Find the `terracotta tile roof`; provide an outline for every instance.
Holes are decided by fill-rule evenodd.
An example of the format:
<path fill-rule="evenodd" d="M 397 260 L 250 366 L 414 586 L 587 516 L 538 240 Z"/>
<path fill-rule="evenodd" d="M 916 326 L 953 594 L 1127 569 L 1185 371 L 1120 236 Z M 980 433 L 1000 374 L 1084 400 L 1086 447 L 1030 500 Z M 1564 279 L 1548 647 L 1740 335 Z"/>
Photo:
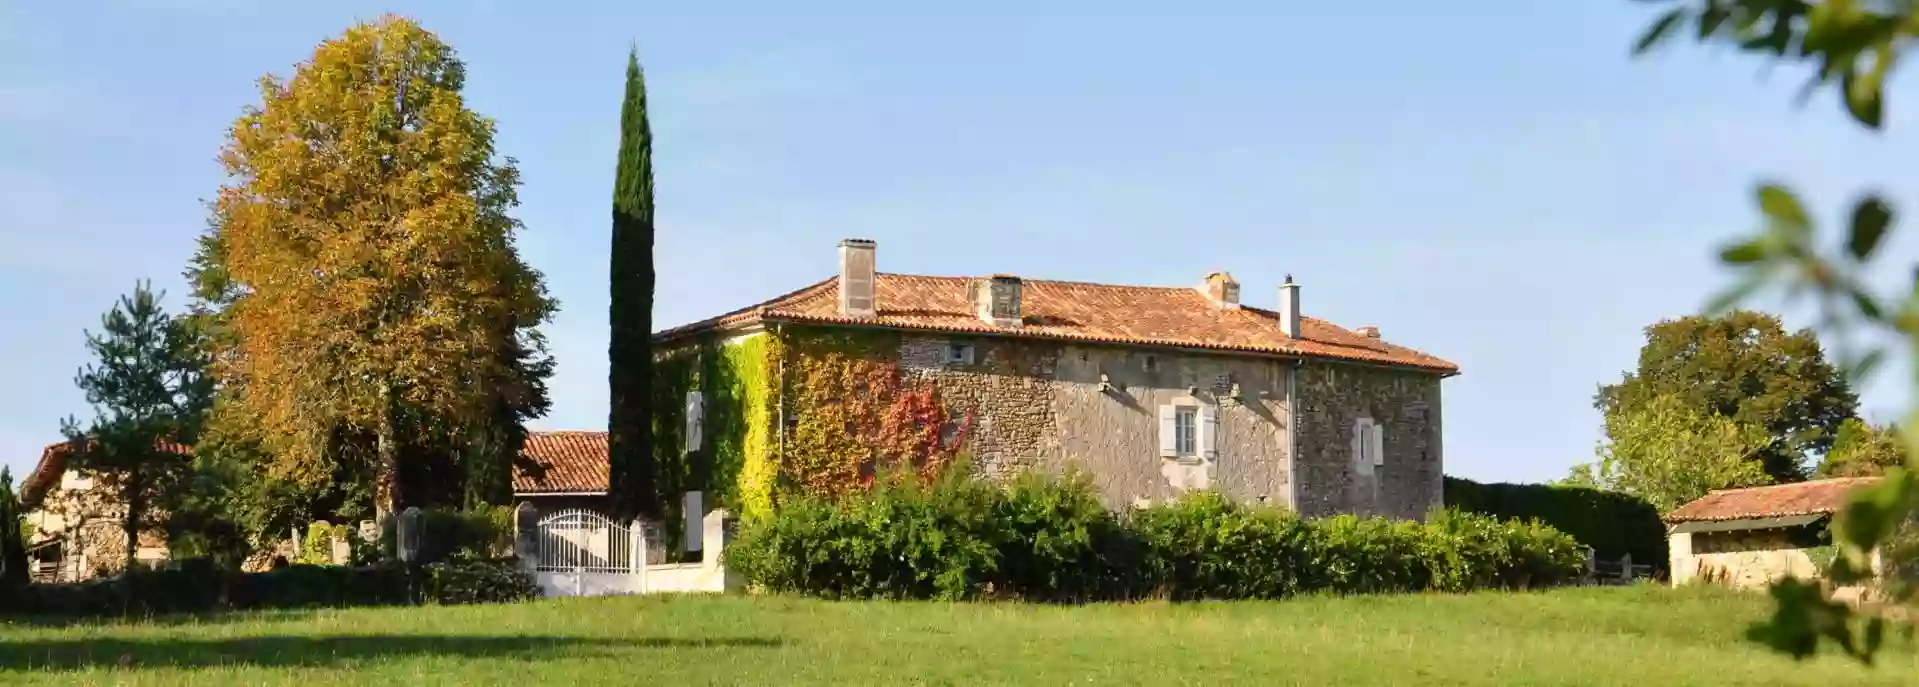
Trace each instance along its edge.
<path fill-rule="evenodd" d="M 1669 523 L 1693 521 L 1718 521 L 1836 513 L 1846 504 L 1848 492 L 1878 481 L 1873 477 L 1828 479 L 1769 486 L 1712 491 L 1705 496 L 1681 506 L 1664 518 Z"/>
<path fill-rule="evenodd" d="M 878 326 L 914 330 L 1005 335 L 1096 343 L 1192 348 L 1346 360 L 1418 368 L 1440 373 L 1457 373 L 1458 367 L 1451 362 L 1314 318 L 1301 317 L 1301 337 L 1295 339 L 1282 333 L 1275 312 L 1256 308 L 1218 309 L 1196 288 L 1129 286 L 1024 279 L 1021 291 L 1024 324 L 1015 330 L 992 326 L 974 315 L 966 296 L 970 278 L 881 274 L 876 278 L 877 317 L 860 318 L 838 315 L 838 276 L 766 302 L 654 334 L 661 341 L 710 330 L 771 321 Z"/>
<path fill-rule="evenodd" d="M 23 511 L 30 511 L 37 508 L 49 492 L 60 483 L 72 454 L 73 442 L 64 441 L 46 446 L 34 469 L 20 482 L 19 491 L 20 505 Z M 157 444 L 160 449 L 181 455 L 189 455 L 192 449 L 184 444 L 162 441 Z"/>
<path fill-rule="evenodd" d="M 529 432 L 519 460 L 515 461 L 513 487 L 515 494 L 560 493 L 582 492 L 603 493 L 609 489 L 607 432 L 589 431 L 554 431 L 550 432 Z"/>

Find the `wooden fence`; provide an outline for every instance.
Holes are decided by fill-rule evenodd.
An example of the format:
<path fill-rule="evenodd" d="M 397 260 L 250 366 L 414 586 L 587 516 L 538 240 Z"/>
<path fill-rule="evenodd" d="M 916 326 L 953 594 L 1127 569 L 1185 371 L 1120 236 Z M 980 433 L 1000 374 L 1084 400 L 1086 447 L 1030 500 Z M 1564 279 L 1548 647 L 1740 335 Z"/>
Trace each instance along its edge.
<path fill-rule="evenodd" d="M 1634 564 L 1629 553 L 1616 560 L 1604 560 L 1597 558 L 1592 549 L 1588 548 L 1586 552 L 1587 562 L 1586 583 L 1593 585 L 1630 585 L 1638 580 L 1655 578 L 1656 566 L 1649 564 Z"/>

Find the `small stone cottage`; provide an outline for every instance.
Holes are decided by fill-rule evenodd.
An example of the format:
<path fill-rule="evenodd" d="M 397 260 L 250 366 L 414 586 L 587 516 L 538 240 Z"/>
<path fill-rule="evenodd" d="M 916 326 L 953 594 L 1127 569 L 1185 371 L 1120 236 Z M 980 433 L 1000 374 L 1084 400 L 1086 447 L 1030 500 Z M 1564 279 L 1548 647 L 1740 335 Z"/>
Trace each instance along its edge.
<path fill-rule="evenodd" d="M 1129 286 L 1029 279 L 1005 275 L 977 278 L 879 273 L 875 242 L 854 239 L 838 247 L 839 275 L 773 299 L 656 334 L 656 459 L 669 468 L 662 490 L 705 492 L 705 503 L 748 513 L 770 506 L 776 490 L 832 491 L 868 481 L 882 464 L 930 464 L 965 457 L 979 475 L 1000 480 L 1028 470 L 1058 472 L 1074 467 L 1089 475 L 1104 503 L 1117 509 L 1164 500 L 1194 489 L 1214 489 L 1247 501 L 1282 505 L 1312 516 L 1349 512 L 1418 519 L 1442 503 L 1441 381 L 1459 373 L 1453 363 L 1385 340 L 1377 327 L 1348 328 L 1303 315 L 1301 286 L 1289 279 L 1270 290 L 1278 299 L 1271 309 L 1242 304 L 1240 284 L 1224 271 L 1205 275 L 1190 287 Z M 546 488 L 531 478 L 515 481 L 523 498 L 553 499 L 576 488 L 563 476 Z"/>
<path fill-rule="evenodd" d="M 74 582 L 119 572 L 124 567 L 126 542 L 122 524 L 127 514 L 117 495 L 101 487 L 96 478 L 69 466 L 72 445 L 64 441 L 46 447 L 32 472 L 23 479 L 18 492 L 28 540 L 27 546 L 35 580 L 50 582 Z M 164 534 L 156 529 L 139 533 L 134 560 L 150 566 L 167 560 L 168 552 Z M 161 449 L 185 455 L 190 449 L 180 444 L 162 443 Z"/>
<path fill-rule="evenodd" d="M 1785 576 L 1816 580 L 1832 554 L 1826 531 L 1832 516 L 1844 507 L 1852 490 L 1874 483 L 1877 477 L 1831 479 L 1749 488 L 1716 490 L 1667 514 L 1671 579 L 1674 586 L 1695 582 L 1715 583 L 1738 588 L 1763 588 Z"/>

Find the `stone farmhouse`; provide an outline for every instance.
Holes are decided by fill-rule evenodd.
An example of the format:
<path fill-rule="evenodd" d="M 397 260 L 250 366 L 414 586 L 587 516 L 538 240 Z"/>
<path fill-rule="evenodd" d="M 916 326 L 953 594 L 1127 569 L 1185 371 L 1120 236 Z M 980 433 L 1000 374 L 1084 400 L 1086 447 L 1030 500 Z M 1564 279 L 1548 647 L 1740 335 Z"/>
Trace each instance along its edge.
<path fill-rule="evenodd" d="M 839 275 L 776 298 L 654 335 L 661 360 L 655 382 L 657 458 L 684 473 L 666 492 L 691 491 L 686 511 L 724 504 L 739 512 L 768 507 L 779 489 L 837 489 L 859 482 L 889 459 L 965 454 L 978 474 L 1000 480 L 1028 470 L 1058 472 L 1074 466 L 1091 477 L 1104 504 L 1116 509 L 1161 501 L 1194 489 L 1216 489 L 1241 500 L 1286 506 L 1308 516 L 1355 513 L 1418 519 L 1441 504 L 1443 466 L 1441 381 L 1459 372 L 1453 363 L 1382 339 L 1378 327 L 1347 328 L 1302 314 L 1300 284 L 1275 284 L 1276 308 L 1264 309 L 1241 303 L 1241 285 L 1225 272 L 1208 273 L 1192 287 L 1149 287 L 1038 280 L 1005 275 L 977 278 L 878 273 L 875 242 L 851 238 L 838 247 Z M 525 500 L 589 499 L 605 489 L 603 441 L 586 432 L 533 439 L 567 447 L 516 477 L 516 489 Z"/>

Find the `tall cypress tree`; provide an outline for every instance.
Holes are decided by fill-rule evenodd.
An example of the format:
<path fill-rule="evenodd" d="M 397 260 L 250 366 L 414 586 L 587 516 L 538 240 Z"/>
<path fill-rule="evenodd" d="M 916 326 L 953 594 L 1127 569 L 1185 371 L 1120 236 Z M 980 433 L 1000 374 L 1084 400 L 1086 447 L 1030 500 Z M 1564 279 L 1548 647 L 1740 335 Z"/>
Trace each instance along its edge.
<path fill-rule="evenodd" d="M 610 490 L 616 510 L 623 516 L 639 514 L 657 518 L 661 511 L 657 469 L 652 451 L 651 420 L 652 359 L 650 341 L 655 278 L 653 258 L 654 234 L 654 207 L 650 128 L 647 117 L 643 75 L 635 50 L 629 52 L 614 195 L 610 274 L 609 413 L 609 448 Z"/>

